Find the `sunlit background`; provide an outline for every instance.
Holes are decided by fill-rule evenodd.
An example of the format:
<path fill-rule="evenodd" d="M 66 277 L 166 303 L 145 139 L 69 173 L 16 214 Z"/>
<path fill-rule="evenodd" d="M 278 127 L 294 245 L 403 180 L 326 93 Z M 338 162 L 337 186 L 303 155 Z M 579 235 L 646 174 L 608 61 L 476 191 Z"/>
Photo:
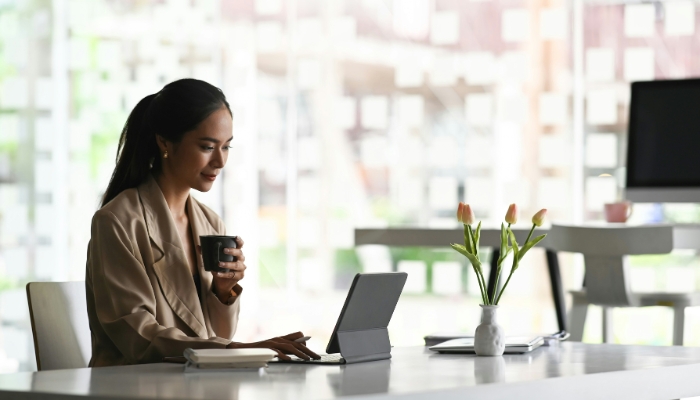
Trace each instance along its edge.
<path fill-rule="evenodd" d="M 355 227 L 458 227 L 453 213 L 459 200 L 469 202 L 486 225 L 499 225 L 510 202 L 521 206 L 522 228 L 537 209 L 547 207 L 552 221 L 602 220 L 602 204 L 619 198 L 623 184 L 629 81 L 700 76 L 697 1 L 471 0 L 113 0 L 0 0 L 0 372 L 36 369 L 24 285 L 29 281 L 83 280 L 91 220 L 114 167 L 118 136 L 127 116 L 139 100 L 177 78 L 194 77 L 221 87 L 234 112 L 234 145 L 222 178 L 209 193 L 192 193 L 223 217 L 229 233 L 244 237 L 247 267 L 237 341 L 252 341 L 300 330 L 313 337 L 309 346 L 323 351 L 355 272 L 406 271 L 410 277 L 389 329 L 393 345 L 421 345 L 423 335 L 436 332 L 472 332 L 478 323 L 478 284 L 464 259 L 449 249 L 354 246 Z M 552 333 L 558 329 L 542 250 L 531 251 L 503 297 L 500 321 L 508 333 Z M 693 252 L 674 252 L 671 256 L 634 258 L 631 285 L 636 290 L 688 291 L 698 288 L 700 262 Z M 614 343 L 671 344 L 672 309 L 615 309 Z M 698 205 L 637 205 L 633 220 L 700 222 Z M 572 255 L 561 254 L 564 288 L 580 288 L 583 277 L 582 260 Z M 700 345 L 700 314 L 689 309 L 685 344 Z M 600 312 L 593 308 L 583 340 L 600 342 Z"/>

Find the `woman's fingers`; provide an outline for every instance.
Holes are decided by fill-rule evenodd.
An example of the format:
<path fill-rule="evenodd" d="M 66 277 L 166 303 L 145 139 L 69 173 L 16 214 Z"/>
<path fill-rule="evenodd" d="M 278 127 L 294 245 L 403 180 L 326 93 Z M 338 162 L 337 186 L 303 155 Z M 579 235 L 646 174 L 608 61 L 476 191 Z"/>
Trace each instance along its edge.
<path fill-rule="evenodd" d="M 294 342 L 295 340 L 301 338 L 305 336 L 303 332 L 295 332 L 279 337 L 282 339 L 289 340 L 295 346 L 299 349 L 313 358 L 318 359 L 322 358 L 318 354 L 312 351 L 303 343 Z"/>
<path fill-rule="evenodd" d="M 225 268 L 231 270 L 238 271 L 242 271 L 246 269 L 244 262 L 245 261 L 245 257 L 243 253 L 240 249 L 234 248 L 226 248 L 223 250 L 225 254 L 229 254 L 234 256 L 234 261 L 228 262 L 220 262 L 218 267 Z"/>
<path fill-rule="evenodd" d="M 300 358 L 305 360 L 309 360 L 311 358 L 309 356 L 298 350 L 292 345 L 288 342 L 286 343 L 278 338 L 273 338 L 260 342 L 256 343 L 256 347 L 262 347 L 269 348 L 278 352 L 278 353 L 289 354 L 293 354 Z M 285 355 L 283 355 L 282 358 L 288 360 L 290 358 Z"/>
<path fill-rule="evenodd" d="M 255 343 L 231 343 L 226 347 L 231 348 L 268 348 L 275 351 L 280 359 L 289 360 L 290 358 L 285 354 L 293 354 L 301 359 L 308 360 L 312 358 L 317 359 L 321 358 L 319 355 L 312 351 L 302 344 L 290 341 L 282 337 L 278 337 Z M 301 332 L 299 332 L 285 336 L 293 337 Z"/>
<path fill-rule="evenodd" d="M 240 249 L 234 248 L 224 248 L 223 252 L 226 254 L 232 255 L 234 256 L 236 261 L 245 261 L 245 257 L 243 253 Z"/>
<path fill-rule="evenodd" d="M 218 278 L 227 279 L 232 279 L 236 277 L 235 272 L 233 271 L 229 271 L 227 272 L 217 272 L 215 273 Z"/>
<path fill-rule="evenodd" d="M 311 358 L 318 359 L 322 358 L 319 355 L 312 351 L 302 343 L 298 343 L 281 337 L 277 338 L 274 338 L 270 340 L 283 344 L 285 348 L 290 348 L 295 349 L 293 353 L 301 358 L 298 354 L 298 352 L 303 353 L 306 358 L 305 359 Z"/>
<path fill-rule="evenodd" d="M 294 332 L 280 337 L 287 340 L 293 341 L 300 338 L 306 336 L 301 332 Z"/>
<path fill-rule="evenodd" d="M 304 345 L 305 344 L 293 342 L 295 347 L 309 356 L 314 359 L 319 359 L 322 357 L 321 356 L 314 352 Z"/>
<path fill-rule="evenodd" d="M 306 354 L 295 346 L 290 342 L 286 341 L 286 343 L 278 341 L 274 339 L 270 339 L 275 343 L 275 348 L 287 354 L 293 354 L 300 358 L 305 360 L 309 360 L 310 356 Z"/>
<path fill-rule="evenodd" d="M 235 279 L 239 281 L 244 278 L 245 274 L 244 270 L 229 270 L 225 271 L 219 272 L 215 272 L 216 278 L 227 279 Z"/>
<path fill-rule="evenodd" d="M 278 355 L 278 358 L 285 360 L 290 360 L 291 358 L 275 348 L 271 348 L 271 350 L 275 351 Z"/>
<path fill-rule="evenodd" d="M 285 354 L 284 352 L 279 350 L 274 343 L 270 343 L 269 341 L 261 341 L 263 342 L 249 343 L 230 343 L 226 348 L 266 348 L 272 350 L 276 352 L 278 358 L 286 360 L 290 360 L 290 357 Z"/>
<path fill-rule="evenodd" d="M 239 236 L 236 236 L 235 239 L 238 248 L 242 248 L 244 244 L 244 243 L 243 239 Z"/>
<path fill-rule="evenodd" d="M 238 271 L 241 272 L 248 268 L 246 266 L 243 262 L 237 261 L 233 262 L 221 262 L 219 263 L 219 267 L 227 269 L 234 271 Z"/>

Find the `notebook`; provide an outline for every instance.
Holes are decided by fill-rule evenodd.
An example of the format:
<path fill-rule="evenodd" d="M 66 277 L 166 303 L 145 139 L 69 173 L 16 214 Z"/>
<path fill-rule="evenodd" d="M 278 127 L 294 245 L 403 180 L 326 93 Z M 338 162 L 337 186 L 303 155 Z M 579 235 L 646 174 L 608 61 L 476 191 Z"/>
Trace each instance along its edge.
<path fill-rule="evenodd" d="M 189 348 L 184 351 L 183 355 L 187 361 L 185 369 L 186 372 L 199 371 L 229 370 L 257 369 L 267 366 L 267 363 L 278 355 L 275 351 L 268 349 L 249 348 L 241 349 L 193 349 Z"/>
<path fill-rule="evenodd" d="M 543 337 L 539 336 L 534 337 L 520 336 L 515 336 L 511 337 L 506 337 L 506 341 L 504 353 L 510 354 L 527 353 L 543 345 L 544 341 Z M 474 353 L 474 337 L 469 337 L 450 340 L 428 348 L 428 349 L 442 353 Z"/>

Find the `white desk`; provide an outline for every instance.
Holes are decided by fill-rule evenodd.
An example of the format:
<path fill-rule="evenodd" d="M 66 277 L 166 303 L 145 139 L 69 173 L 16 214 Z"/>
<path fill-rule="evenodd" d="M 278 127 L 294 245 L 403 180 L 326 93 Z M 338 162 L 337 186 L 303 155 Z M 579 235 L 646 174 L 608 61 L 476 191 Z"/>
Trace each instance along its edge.
<path fill-rule="evenodd" d="M 380 244 L 389 246 L 448 247 L 450 243 L 463 243 L 463 232 L 462 228 L 446 229 L 424 228 L 357 228 L 355 232 L 355 245 L 374 244 Z M 658 224 L 658 226 L 668 226 L 672 231 L 674 249 L 693 249 L 700 250 L 700 224 Z M 481 238 L 481 246 L 488 247 L 497 247 L 500 243 L 500 228 L 494 227 L 483 227 Z M 600 223 L 587 223 L 582 226 L 596 227 L 613 230 L 621 230 L 632 229 L 639 225 Z M 529 227 L 525 228 L 512 228 L 518 240 L 522 244 L 529 231 Z M 533 236 L 549 233 L 549 229 L 537 228 Z M 547 238 L 539 246 L 547 248 Z"/>
<path fill-rule="evenodd" d="M 449 248 L 450 243 L 463 243 L 463 228 L 446 229 L 428 228 L 357 228 L 355 231 L 355 245 L 376 244 L 392 246 L 439 247 L 445 247 Z M 480 242 L 480 246 L 497 248 L 500 244 L 500 227 L 482 227 Z M 520 244 L 524 243 L 530 228 L 529 226 L 526 228 L 519 228 L 511 227 Z M 537 228 L 532 236 L 537 236 L 548 232 L 548 229 Z"/>
<path fill-rule="evenodd" d="M 564 343 L 558 348 L 541 348 L 528 355 L 506 355 L 502 357 L 476 357 L 472 355 L 438 355 L 422 347 L 393 348 L 393 360 L 341 366 L 272 365 L 263 372 L 184 374 L 182 365 L 162 364 L 20 373 L 0 375 L 0 398 L 25 399 L 82 399 L 86 398 L 181 399 L 331 399 L 349 396 L 368 398 L 433 399 L 592 399 L 605 398 L 628 399 L 668 399 L 700 395 L 700 348 L 603 345 Z"/>

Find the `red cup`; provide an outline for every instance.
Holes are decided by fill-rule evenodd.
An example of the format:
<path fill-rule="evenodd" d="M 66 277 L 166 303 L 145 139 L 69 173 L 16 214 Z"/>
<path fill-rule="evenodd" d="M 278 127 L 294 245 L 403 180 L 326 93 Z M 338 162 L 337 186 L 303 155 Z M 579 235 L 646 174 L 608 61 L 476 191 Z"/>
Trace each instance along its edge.
<path fill-rule="evenodd" d="M 605 214 L 605 218 L 607 222 L 616 223 L 625 223 L 632 214 L 633 207 L 631 202 L 627 201 L 623 201 L 621 202 L 609 203 L 605 204 L 604 208 Z"/>

